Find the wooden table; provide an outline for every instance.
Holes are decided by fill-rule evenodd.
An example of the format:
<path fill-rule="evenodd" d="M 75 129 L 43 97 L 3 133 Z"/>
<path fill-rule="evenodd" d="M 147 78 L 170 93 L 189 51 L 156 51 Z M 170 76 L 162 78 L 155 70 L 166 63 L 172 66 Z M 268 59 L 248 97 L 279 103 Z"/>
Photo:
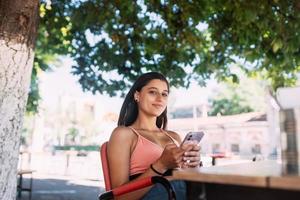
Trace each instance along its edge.
<path fill-rule="evenodd" d="M 261 161 L 221 166 L 204 167 L 195 169 L 189 169 L 177 170 L 173 172 L 174 178 L 188 181 L 189 191 L 190 194 L 189 199 L 205 199 L 209 200 L 214 199 L 228 199 L 232 200 L 237 199 L 290 199 L 300 199 L 300 177 L 298 173 L 293 172 L 292 175 L 286 173 L 281 163 L 273 160 L 267 160 L 265 161 Z"/>

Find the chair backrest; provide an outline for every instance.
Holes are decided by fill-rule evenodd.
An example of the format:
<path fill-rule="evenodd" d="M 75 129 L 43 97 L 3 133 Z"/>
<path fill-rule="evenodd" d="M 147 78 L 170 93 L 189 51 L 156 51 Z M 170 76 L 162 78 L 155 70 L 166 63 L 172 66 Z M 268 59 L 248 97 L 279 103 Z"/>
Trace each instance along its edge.
<path fill-rule="evenodd" d="M 106 191 L 108 191 L 112 189 L 111 186 L 111 182 L 110 178 L 109 167 L 107 157 L 107 146 L 108 142 L 106 142 L 102 144 L 100 148 L 100 154 L 102 166 L 103 175 L 104 177 L 105 187 Z"/>

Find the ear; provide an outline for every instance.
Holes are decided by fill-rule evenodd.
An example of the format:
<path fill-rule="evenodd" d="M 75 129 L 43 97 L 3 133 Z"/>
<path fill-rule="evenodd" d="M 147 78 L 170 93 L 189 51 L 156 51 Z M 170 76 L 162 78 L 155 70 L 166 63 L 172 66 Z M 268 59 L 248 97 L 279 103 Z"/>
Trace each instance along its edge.
<path fill-rule="evenodd" d="M 137 102 L 139 102 L 139 92 L 137 90 L 134 94 L 134 100 Z"/>

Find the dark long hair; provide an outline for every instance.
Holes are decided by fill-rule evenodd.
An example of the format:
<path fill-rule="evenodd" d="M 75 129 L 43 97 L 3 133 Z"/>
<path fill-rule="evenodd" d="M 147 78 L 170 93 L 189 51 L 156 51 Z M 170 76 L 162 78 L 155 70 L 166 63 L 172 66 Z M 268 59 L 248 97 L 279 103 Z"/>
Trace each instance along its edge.
<path fill-rule="evenodd" d="M 137 79 L 131 88 L 126 96 L 120 111 L 118 122 L 118 126 L 124 125 L 125 126 L 129 126 L 134 123 L 137 118 L 138 114 L 138 107 L 137 103 L 134 99 L 134 95 L 136 91 L 140 92 L 143 87 L 148 84 L 151 80 L 156 79 L 162 80 L 162 81 L 166 82 L 169 92 L 169 84 L 165 76 L 157 72 L 150 72 L 142 75 Z M 156 124 L 158 128 L 161 128 L 166 129 L 167 123 L 167 108 L 166 108 L 161 115 L 157 117 Z"/>

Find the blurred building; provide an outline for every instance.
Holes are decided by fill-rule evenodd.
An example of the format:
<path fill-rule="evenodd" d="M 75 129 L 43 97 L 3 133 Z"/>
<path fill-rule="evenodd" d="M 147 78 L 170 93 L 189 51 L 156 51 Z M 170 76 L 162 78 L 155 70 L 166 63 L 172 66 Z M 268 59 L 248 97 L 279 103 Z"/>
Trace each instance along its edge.
<path fill-rule="evenodd" d="M 112 130 L 116 125 L 117 114 L 112 112 L 103 113 L 103 103 L 95 100 L 95 98 L 73 96 L 67 94 L 59 96 L 57 103 L 54 107 L 52 106 L 41 104 L 41 108 L 38 115 L 35 116 L 32 120 L 34 121 L 32 131 L 32 141 L 30 142 L 34 151 L 41 151 L 50 148 L 54 145 L 73 145 L 78 144 L 83 145 L 100 144 L 103 140 L 107 140 Z"/>
<path fill-rule="evenodd" d="M 204 131 L 205 135 L 201 143 L 202 152 L 207 154 L 214 153 L 239 154 L 240 155 L 255 155 L 259 154 L 264 155 L 268 155 L 274 153 L 269 141 L 270 141 L 269 128 L 266 116 L 266 114 L 257 112 L 251 112 L 237 115 L 225 116 L 203 117 L 169 119 L 168 128 L 181 134 L 182 138 L 188 131 Z"/>

